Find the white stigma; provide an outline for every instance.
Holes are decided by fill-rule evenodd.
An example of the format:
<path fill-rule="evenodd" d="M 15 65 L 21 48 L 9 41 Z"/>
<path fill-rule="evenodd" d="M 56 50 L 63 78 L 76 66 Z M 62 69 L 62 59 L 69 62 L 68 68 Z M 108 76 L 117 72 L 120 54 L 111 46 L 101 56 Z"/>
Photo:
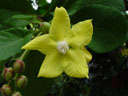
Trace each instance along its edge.
<path fill-rule="evenodd" d="M 69 48 L 69 47 L 66 41 L 60 41 L 62 42 L 58 42 L 57 47 L 58 51 L 63 54 L 67 54 L 66 53 Z"/>

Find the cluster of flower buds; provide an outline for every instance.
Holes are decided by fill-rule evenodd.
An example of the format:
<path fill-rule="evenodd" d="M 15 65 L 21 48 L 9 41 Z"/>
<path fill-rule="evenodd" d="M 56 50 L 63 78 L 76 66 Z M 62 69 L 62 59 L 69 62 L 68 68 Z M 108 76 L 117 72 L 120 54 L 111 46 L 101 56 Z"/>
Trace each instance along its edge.
<path fill-rule="evenodd" d="M 28 79 L 25 75 L 19 75 L 19 73 L 23 72 L 25 69 L 25 64 L 21 59 L 20 61 L 19 59 L 15 61 L 13 65 L 13 67 L 4 68 L 3 73 L 2 71 L 2 76 L 4 79 L 5 80 L 9 83 L 7 84 L 3 84 L 3 85 L 0 89 L 2 96 L 22 96 L 20 92 L 16 91 L 13 90 L 10 85 L 10 82 L 14 80 L 15 82 L 15 87 L 18 88 L 23 88 L 27 85 Z"/>

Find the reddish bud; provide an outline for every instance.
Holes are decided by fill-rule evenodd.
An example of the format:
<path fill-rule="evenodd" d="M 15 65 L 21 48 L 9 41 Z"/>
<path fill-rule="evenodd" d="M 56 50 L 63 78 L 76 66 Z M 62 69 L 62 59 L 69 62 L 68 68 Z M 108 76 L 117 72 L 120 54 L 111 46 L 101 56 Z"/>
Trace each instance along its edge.
<path fill-rule="evenodd" d="M 43 22 L 40 24 L 41 28 L 40 28 L 42 32 L 47 33 L 49 33 L 50 24 L 47 22 Z"/>
<path fill-rule="evenodd" d="M 13 65 L 13 68 L 14 72 L 19 73 L 23 72 L 25 68 L 25 65 L 23 61 L 19 59 L 18 60 L 17 59 Z"/>
<path fill-rule="evenodd" d="M 7 81 L 11 79 L 12 79 L 14 72 L 12 67 L 7 67 L 9 68 L 4 68 L 3 72 L 2 73 L 3 78 Z"/>
<path fill-rule="evenodd" d="M 26 76 L 22 75 L 16 80 L 16 86 L 19 88 L 23 88 L 27 85 L 28 79 Z"/>
<path fill-rule="evenodd" d="M 12 92 L 11 88 L 8 84 L 4 84 L 1 88 L 1 90 L 2 96 L 11 96 Z"/>
<path fill-rule="evenodd" d="M 14 96 L 22 96 L 20 92 L 15 92 L 11 95 Z"/>

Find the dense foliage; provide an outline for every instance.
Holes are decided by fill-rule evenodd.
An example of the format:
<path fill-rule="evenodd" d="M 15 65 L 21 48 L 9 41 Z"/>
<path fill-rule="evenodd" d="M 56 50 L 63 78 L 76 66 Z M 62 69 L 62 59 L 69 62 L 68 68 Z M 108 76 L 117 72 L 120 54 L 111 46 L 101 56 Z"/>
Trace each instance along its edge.
<path fill-rule="evenodd" d="M 0 74 L 3 71 L 4 67 L 10 67 L 15 62 L 16 58 L 19 58 L 24 52 L 24 50 L 21 50 L 21 47 L 28 42 L 41 31 L 45 29 L 41 26 L 42 22 L 47 21 L 45 22 L 50 22 L 53 17 L 53 13 L 56 6 L 62 6 L 67 9 L 69 15 L 71 19 L 71 25 L 81 21 L 89 19 L 93 19 L 93 24 L 94 28 L 93 37 L 91 43 L 87 47 L 93 56 L 93 58 L 89 65 L 90 72 L 89 73 L 89 79 L 83 78 L 81 79 L 69 77 L 64 74 L 56 78 L 51 79 L 47 78 L 37 78 L 38 72 L 43 60 L 44 56 L 40 52 L 34 51 L 30 51 L 24 59 L 25 65 L 26 65 L 25 70 L 22 74 L 25 74 L 28 78 L 28 85 L 23 89 L 16 89 L 22 92 L 23 96 L 78 96 L 128 96 L 127 88 L 128 90 L 128 76 L 127 78 L 128 70 L 128 51 L 124 51 L 128 46 L 127 44 L 128 40 L 128 14 L 125 12 L 128 8 L 128 4 L 127 0 L 126 1 L 120 0 L 53 0 L 50 4 L 43 0 L 35 0 L 38 5 L 38 9 L 36 10 L 33 9 L 32 6 L 33 1 L 25 0 L 0 0 Z M 0 87 L 7 82 L 0 75 Z M 12 86 L 15 85 L 13 81 Z M 1 96 L 1 92 L 0 95 Z"/>

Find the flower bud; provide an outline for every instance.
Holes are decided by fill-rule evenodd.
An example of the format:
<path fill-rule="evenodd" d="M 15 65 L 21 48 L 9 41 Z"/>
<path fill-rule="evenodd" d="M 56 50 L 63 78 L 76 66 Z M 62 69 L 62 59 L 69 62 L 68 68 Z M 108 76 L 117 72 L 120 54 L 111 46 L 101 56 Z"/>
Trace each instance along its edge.
<path fill-rule="evenodd" d="M 3 78 L 7 81 L 11 79 L 12 79 L 14 72 L 12 67 L 7 67 L 9 68 L 4 68 L 3 72 L 2 73 Z"/>
<path fill-rule="evenodd" d="M 28 79 L 26 76 L 22 75 L 16 80 L 16 86 L 19 88 L 23 88 L 27 85 Z"/>
<path fill-rule="evenodd" d="M 43 22 L 40 24 L 41 28 L 40 28 L 42 32 L 47 33 L 49 33 L 50 24 L 47 22 Z"/>
<path fill-rule="evenodd" d="M 11 96 L 12 92 L 11 88 L 8 84 L 4 84 L 1 88 L 1 90 L 2 96 Z"/>
<path fill-rule="evenodd" d="M 22 96 L 20 92 L 15 92 L 11 95 L 14 96 Z"/>
<path fill-rule="evenodd" d="M 19 73 L 23 72 L 25 68 L 25 65 L 23 61 L 19 59 L 18 60 L 17 59 L 13 65 L 13 68 L 14 72 Z"/>

